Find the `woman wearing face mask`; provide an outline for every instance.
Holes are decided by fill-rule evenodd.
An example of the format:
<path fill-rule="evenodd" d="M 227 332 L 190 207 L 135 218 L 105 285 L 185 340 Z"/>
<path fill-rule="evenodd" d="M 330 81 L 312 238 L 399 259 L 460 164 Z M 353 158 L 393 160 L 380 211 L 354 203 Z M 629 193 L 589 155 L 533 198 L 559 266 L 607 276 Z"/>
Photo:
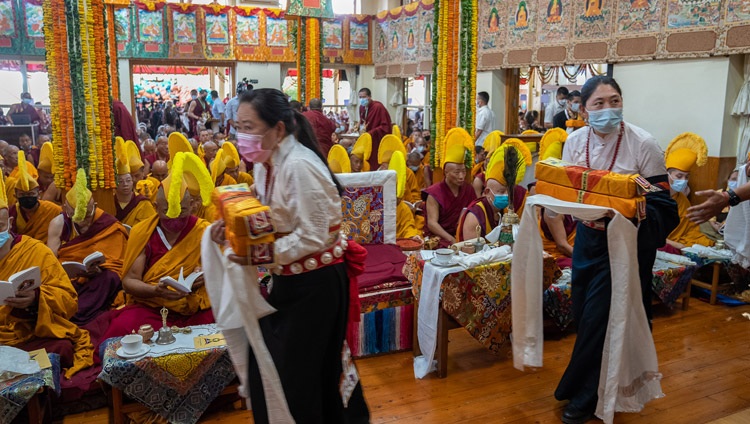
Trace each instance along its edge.
<path fill-rule="evenodd" d="M 589 127 L 574 132 L 568 137 L 563 150 L 563 161 L 588 168 L 624 174 L 639 174 L 659 190 L 646 195 L 646 219 L 639 223 L 637 243 L 639 274 L 644 307 L 649 321 L 651 317 L 652 270 L 657 249 L 664 245 L 667 236 L 679 222 L 676 204 L 669 196 L 669 188 L 663 153 L 654 138 L 645 130 L 623 121 L 623 98 L 621 89 L 613 77 L 599 76 L 588 80 L 581 89 L 581 113 L 588 118 Z M 577 322 L 577 336 L 569 364 L 555 392 L 557 400 L 570 400 L 563 413 L 562 421 L 566 423 L 582 423 L 592 418 L 597 405 L 601 362 L 608 323 L 611 298 L 611 276 L 607 230 L 608 219 L 604 218 L 596 221 L 578 222 L 572 260 L 573 264 L 572 299 L 575 318 Z"/>
<path fill-rule="evenodd" d="M 344 409 L 338 386 L 342 375 L 341 356 L 348 316 L 352 312 L 359 316 L 359 312 L 350 308 L 349 265 L 354 264 L 350 255 L 362 247 L 346 242 L 340 233 L 341 219 L 341 186 L 320 152 L 314 133 L 302 114 L 292 109 L 281 90 L 261 89 L 240 96 L 236 122 L 238 152 L 247 160 L 254 162 L 255 187 L 259 201 L 270 207 L 277 237 L 273 247 L 275 265 L 269 266 L 273 274 L 273 287 L 267 301 L 278 311 L 259 321 L 263 336 L 276 366 L 291 414 L 297 423 L 369 422 L 369 414 L 359 384 Z M 250 393 L 255 423 L 265 423 L 269 420 L 260 373 L 251 348 L 249 367 Z M 211 237 L 217 244 L 225 245 L 225 225 L 219 220 L 212 228 Z M 244 266 L 248 259 L 231 255 L 229 259 Z"/>
<path fill-rule="evenodd" d="M 510 197 L 508 193 L 508 184 L 504 176 L 505 164 L 505 152 L 509 149 L 516 149 L 519 158 L 513 195 L 513 208 L 516 213 L 521 216 L 527 191 L 519 183 L 523 180 L 526 167 L 532 163 L 532 155 L 527 146 L 521 141 L 517 139 L 509 139 L 499 148 L 493 154 L 490 160 L 486 174 L 486 180 L 482 195 L 463 211 L 458 226 L 456 238 L 457 242 L 483 237 L 493 230 L 501 221 L 502 214 L 507 213 L 507 209 L 510 204 Z M 479 225 L 479 232 L 476 231 Z"/>

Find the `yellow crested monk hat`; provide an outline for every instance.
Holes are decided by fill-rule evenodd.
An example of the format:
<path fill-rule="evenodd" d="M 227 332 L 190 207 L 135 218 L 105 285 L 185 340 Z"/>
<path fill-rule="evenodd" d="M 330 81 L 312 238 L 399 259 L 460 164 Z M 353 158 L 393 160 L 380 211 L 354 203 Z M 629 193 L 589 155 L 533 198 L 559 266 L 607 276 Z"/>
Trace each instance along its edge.
<path fill-rule="evenodd" d="M 355 155 L 363 161 L 363 171 L 370 171 L 369 160 L 372 153 L 372 139 L 370 133 L 364 133 L 358 138 L 353 147 L 351 155 Z"/>
<path fill-rule="evenodd" d="M 685 172 L 689 172 L 696 165 L 700 167 L 707 163 L 707 147 L 704 139 L 696 134 L 687 132 L 679 135 L 672 140 L 665 151 L 665 164 L 667 169 L 673 168 Z"/>
<path fill-rule="evenodd" d="M 170 159 L 168 162 L 168 167 L 171 168 L 173 161 L 176 156 L 178 152 L 184 152 L 195 153 L 192 147 L 186 137 L 182 133 L 174 132 L 169 135 L 168 140 L 168 144 Z"/>
<path fill-rule="evenodd" d="M 51 142 L 46 142 L 42 144 L 40 149 L 39 158 L 37 169 L 46 172 L 50 174 L 54 174 L 55 170 L 53 150 L 53 146 Z"/>
<path fill-rule="evenodd" d="M 71 189 L 66 194 L 66 202 L 76 210 L 72 218 L 74 222 L 80 222 L 85 219 L 89 203 L 92 197 L 92 193 L 87 186 L 87 177 L 85 171 L 82 169 L 78 169 L 75 182 Z"/>
<path fill-rule="evenodd" d="M 516 138 L 512 138 L 505 141 L 495 152 L 491 157 L 486 176 L 486 179 L 494 179 L 504 186 L 508 186 L 504 173 L 506 167 L 506 163 L 505 157 L 509 149 L 516 149 L 518 155 L 518 159 L 516 167 L 516 180 L 513 184 L 519 184 L 523 179 L 525 175 L 526 167 L 532 165 L 532 154 L 524 142 Z"/>
<path fill-rule="evenodd" d="M 121 137 L 116 137 L 115 142 L 116 171 L 118 175 L 130 174 L 131 170 L 130 169 L 129 157 L 126 149 L 125 142 Z"/>
<path fill-rule="evenodd" d="M 193 153 L 187 152 L 178 152 L 173 159 L 173 165 L 167 178 L 161 182 L 168 205 L 167 217 L 172 218 L 178 218 L 182 211 L 181 204 L 186 192 L 189 192 L 193 196 L 200 196 L 202 201 L 203 206 L 208 206 L 211 200 L 211 193 L 214 188 L 214 184 L 212 178 L 203 162 L 198 156 Z"/>
<path fill-rule="evenodd" d="M 502 143 L 501 136 L 505 134 L 502 131 L 496 130 L 489 133 L 485 139 L 483 144 L 483 148 L 489 157 Z"/>
<path fill-rule="evenodd" d="M 5 183 L 5 178 L 2 172 L 0 172 L 0 210 L 4 209 L 8 209 L 9 205 L 8 206 L 8 201 Z"/>
<path fill-rule="evenodd" d="M 459 127 L 449 130 L 444 139 L 444 151 L 443 156 L 440 162 L 443 169 L 447 163 L 465 164 L 467 167 L 474 164 L 474 140 L 465 129 Z"/>
<path fill-rule="evenodd" d="M 542 160 L 549 158 L 562 159 L 563 147 L 568 135 L 566 131 L 560 128 L 553 128 L 548 130 L 547 130 L 541 139 L 539 150 L 539 159 Z"/>
<path fill-rule="evenodd" d="M 406 151 L 404 146 L 402 140 L 395 135 L 391 134 L 386 134 L 381 140 L 378 151 L 378 163 L 381 164 L 389 162 L 394 152 L 399 151 L 406 156 Z"/>
<path fill-rule="evenodd" d="M 15 188 L 25 192 L 33 189 L 38 187 L 38 183 L 36 179 L 30 174 L 25 155 L 24 151 L 18 151 L 18 168 L 19 172 L 15 186 Z"/>
<path fill-rule="evenodd" d="M 334 173 L 351 173 L 351 162 L 348 154 L 346 150 L 343 146 L 336 144 L 330 150 L 327 159 L 329 167 Z"/>
<path fill-rule="evenodd" d="M 393 154 L 389 163 L 389 170 L 395 170 L 397 177 L 397 198 L 401 199 L 404 195 L 405 191 L 406 177 L 406 163 L 405 158 L 402 152 L 396 150 Z"/>
<path fill-rule="evenodd" d="M 125 150 L 127 155 L 131 173 L 136 172 L 145 166 L 141 158 L 140 150 L 133 140 L 129 140 L 125 142 Z"/>
<path fill-rule="evenodd" d="M 230 142 L 224 142 L 220 150 L 223 150 L 223 155 L 225 167 L 226 168 L 230 169 L 238 167 L 240 164 L 240 158 L 237 150 L 235 146 Z M 218 151 L 217 154 L 218 157 Z"/>

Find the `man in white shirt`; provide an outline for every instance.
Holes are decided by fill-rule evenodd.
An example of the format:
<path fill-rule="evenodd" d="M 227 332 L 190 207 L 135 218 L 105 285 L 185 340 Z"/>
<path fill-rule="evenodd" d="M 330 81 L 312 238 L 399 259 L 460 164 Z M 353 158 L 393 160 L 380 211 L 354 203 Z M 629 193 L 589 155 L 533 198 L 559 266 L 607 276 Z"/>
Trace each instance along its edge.
<path fill-rule="evenodd" d="M 225 106 L 223 102 L 219 97 L 217 90 L 211 91 L 211 96 L 213 100 L 212 112 L 212 116 L 217 120 L 212 123 L 212 130 L 214 134 L 218 133 L 223 125 L 225 120 Z"/>
<path fill-rule="evenodd" d="M 553 120 L 555 115 L 562 111 L 566 108 L 569 91 L 566 87 L 562 86 L 557 89 L 555 101 L 551 101 L 545 110 L 544 123 L 544 128 L 553 128 Z"/>
<path fill-rule="evenodd" d="M 478 93 L 476 99 L 477 104 L 476 117 L 475 134 L 474 134 L 476 146 L 483 146 L 484 140 L 489 133 L 493 131 L 495 127 L 495 116 L 493 111 L 488 106 L 489 98 L 489 94 L 483 91 Z"/>
<path fill-rule="evenodd" d="M 237 112 L 239 105 L 239 96 L 246 90 L 252 90 L 253 86 L 242 81 L 237 84 L 236 96 L 229 100 L 225 106 L 224 114 L 224 127 L 229 129 L 227 134 L 233 139 L 236 139 L 236 122 Z"/>

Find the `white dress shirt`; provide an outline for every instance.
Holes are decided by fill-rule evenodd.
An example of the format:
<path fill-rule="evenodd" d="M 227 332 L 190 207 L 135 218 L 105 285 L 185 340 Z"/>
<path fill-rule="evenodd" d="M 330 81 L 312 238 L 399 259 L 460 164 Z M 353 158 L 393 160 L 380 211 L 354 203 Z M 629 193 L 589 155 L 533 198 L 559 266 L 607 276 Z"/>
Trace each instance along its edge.
<path fill-rule="evenodd" d="M 611 171 L 620 174 L 639 174 L 645 178 L 666 174 L 664 158 L 664 153 L 651 134 L 636 126 L 626 122 L 619 152 Z M 586 167 L 586 147 L 589 135 L 590 169 L 607 170 L 612 162 L 619 134 L 619 129 L 607 135 L 603 138 L 594 133 L 591 127 L 584 127 L 570 134 L 564 145 L 562 160 L 575 165 Z"/>
<path fill-rule="evenodd" d="M 554 116 L 560 112 L 565 109 L 565 105 L 561 106 L 556 98 L 546 107 L 545 112 L 544 123 L 552 124 L 553 122 Z"/>
<path fill-rule="evenodd" d="M 217 98 L 214 102 L 212 108 L 212 116 L 216 119 L 221 119 L 221 114 L 225 114 L 225 105 L 221 99 Z"/>
<path fill-rule="evenodd" d="M 475 142 L 475 145 L 482 146 L 487 135 L 495 129 L 495 118 L 494 113 L 486 104 L 477 109 L 476 116 L 476 130 L 482 130 L 482 132 Z"/>
<path fill-rule="evenodd" d="M 236 120 L 237 116 L 237 112 L 239 105 L 239 100 L 237 95 L 229 100 L 225 106 L 224 111 L 225 117 L 224 126 L 227 127 L 228 122 L 231 118 L 231 120 Z M 236 129 L 233 125 L 230 129 L 230 134 L 236 134 Z"/>
<path fill-rule="evenodd" d="M 328 232 L 331 228 L 340 225 L 342 218 L 341 199 L 326 164 L 312 151 L 298 142 L 292 134 L 280 141 L 278 148 L 272 153 L 271 164 L 272 177 L 268 188 L 271 193 L 266 193 L 266 183 L 268 175 L 265 165 L 255 163 L 254 170 L 256 191 L 261 202 L 271 208 L 271 214 L 278 237 L 274 245 L 275 262 L 280 265 L 288 265 L 307 256 L 324 251 L 336 241 L 338 231 Z"/>

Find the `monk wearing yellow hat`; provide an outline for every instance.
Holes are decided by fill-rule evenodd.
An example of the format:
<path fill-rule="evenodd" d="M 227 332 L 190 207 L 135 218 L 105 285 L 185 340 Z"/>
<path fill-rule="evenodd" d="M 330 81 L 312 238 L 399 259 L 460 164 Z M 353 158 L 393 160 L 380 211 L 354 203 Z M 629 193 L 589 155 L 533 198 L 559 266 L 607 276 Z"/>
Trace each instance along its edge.
<path fill-rule="evenodd" d="M 507 163 L 506 156 L 509 150 L 514 149 L 516 156 L 514 173 L 515 179 L 512 183 L 514 190 L 512 194 L 513 206 L 514 211 L 520 215 L 522 211 L 526 193 L 526 189 L 519 185 L 525 175 L 526 167 L 532 164 L 531 153 L 523 142 L 517 139 L 509 139 L 497 149 L 493 154 L 487 171 L 485 188 L 481 196 L 474 201 L 462 212 L 456 234 L 456 240 L 461 241 L 474 239 L 478 237 L 483 237 L 499 224 L 502 214 L 506 213 L 510 204 L 509 187 L 505 174 Z"/>
<path fill-rule="evenodd" d="M 416 225 L 413 212 L 403 201 L 403 197 L 405 193 L 407 168 L 405 160 L 402 152 L 397 151 L 392 154 L 389 164 L 389 169 L 395 171 L 397 176 L 397 201 L 396 218 L 397 222 L 396 235 L 397 239 L 404 239 L 413 238 L 421 240 L 421 234 Z"/>
<path fill-rule="evenodd" d="M 125 151 L 127 155 L 134 186 L 134 190 L 136 194 L 150 199 L 153 203 L 155 199 L 156 191 L 160 185 L 160 181 L 148 175 L 149 169 L 149 161 L 143 162 L 139 148 L 132 140 L 125 141 Z"/>
<path fill-rule="evenodd" d="M 353 147 L 350 157 L 352 172 L 366 172 L 370 170 L 369 160 L 372 152 L 372 139 L 369 133 L 364 133 L 358 138 Z"/>
<path fill-rule="evenodd" d="M 225 164 L 225 168 L 224 172 L 231 177 L 238 183 L 244 183 L 251 187 L 254 183 L 254 177 L 248 173 L 241 170 L 243 164 L 236 148 L 231 142 L 224 142 L 221 148 L 224 152 L 223 155 Z"/>
<path fill-rule="evenodd" d="M 40 189 L 37 180 L 29 174 L 26 164 L 25 154 L 21 151 L 17 153 L 19 173 L 15 180 L 14 193 L 17 202 L 9 211 L 14 223 L 13 232 L 28 236 L 47 244 L 49 223 L 62 212 L 60 206 L 45 200 L 40 200 Z"/>
<path fill-rule="evenodd" d="M 81 329 L 70 321 L 78 308 L 76 292 L 58 260 L 45 244 L 33 238 L 15 233 L 12 229 L 15 219 L 10 216 L 3 178 L 0 174 L 0 280 L 7 281 L 12 275 L 33 267 L 39 267 L 41 286 L 37 289 L 24 289 L 16 291 L 14 296 L 4 299 L 4 306 L 0 306 L 0 345 L 12 346 L 28 351 L 44 348 L 49 353 L 56 353 L 60 355 L 65 377 L 69 378 L 79 371 L 93 365 L 93 349 L 88 332 Z"/>
<path fill-rule="evenodd" d="M 502 143 L 501 136 L 505 134 L 498 130 L 496 130 L 491 132 L 485 137 L 483 147 L 482 145 L 484 159 L 476 164 L 472 169 L 471 176 L 472 185 L 478 198 L 481 197 L 485 187 L 485 174 L 492 156 L 495 151 Z"/>
<path fill-rule="evenodd" d="M 576 221 L 569 215 L 562 215 L 543 209 L 541 213 L 540 228 L 544 250 L 553 256 L 557 261 L 561 268 L 571 267 L 575 235 Z M 561 159 L 564 145 L 568 135 L 567 131 L 560 128 L 553 128 L 546 131 L 540 142 L 539 151 L 539 159 L 544 160 L 550 158 Z"/>
<path fill-rule="evenodd" d="M 446 134 L 444 152 L 441 152 L 440 160 L 445 178 L 442 182 L 436 183 L 424 190 L 422 196 L 426 204 L 425 217 L 426 221 L 425 236 L 436 236 L 440 238 L 439 247 L 446 247 L 454 243 L 459 220 L 462 210 L 470 205 L 476 198 L 473 188 L 467 183 L 466 178 L 469 168 L 473 163 L 474 139 L 462 128 L 453 128 Z"/>
<path fill-rule="evenodd" d="M 237 184 L 236 180 L 228 174 L 225 173 L 226 167 L 225 150 L 219 149 L 216 153 L 213 160 L 210 164 L 210 174 L 215 186 L 217 187 Z"/>
<path fill-rule="evenodd" d="M 407 154 L 401 140 L 396 136 L 392 134 L 386 134 L 381 140 L 378 152 L 378 160 L 381 170 L 387 169 L 393 153 L 399 151 L 405 158 Z M 413 204 L 419 202 L 420 198 L 420 191 L 415 174 L 412 170 L 407 168 L 405 172 L 406 174 L 406 189 L 403 199 Z"/>
<path fill-rule="evenodd" d="M 150 198 L 142 195 L 135 194 L 135 181 L 130 171 L 137 170 L 139 165 L 137 163 L 131 167 L 129 155 L 124 142 L 121 138 L 117 138 L 115 144 L 117 179 L 117 187 L 115 191 L 115 201 L 116 212 L 115 216 L 118 220 L 129 228 L 131 228 L 140 222 L 148 219 L 152 217 L 156 214 L 153 204 Z M 144 165 L 140 163 L 141 169 Z"/>
<path fill-rule="evenodd" d="M 186 277 L 201 267 L 201 237 L 210 223 L 191 214 L 192 199 L 188 190 L 188 179 L 197 180 L 200 186 L 200 195 L 203 205 L 208 205 L 214 185 L 203 161 L 196 154 L 179 152 L 174 159 L 169 177 L 163 181 L 158 193 L 156 202 L 157 214 L 138 224 L 131 230 L 125 253 L 123 287 L 125 293 L 124 302 L 127 306 L 121 309 L 112 318 L 112 322 L 103 339 L 128 334 L 143 324 L 150 324 L 155 328 L 161 328 L 162 318 L 159 311 L 163 306 L 169 310 L 167 321 L 169 326 L 176 325 L 180 327 L 210 323 L 214 321 L 208 295 L 203 284 L 203 278 L 199 277 L 188 292 L 177 291 L 161 282 L 162 277 L 168 276 L 177 280 L 181 273 Z"/>
<path fill-rule="evenodd" d="M 693 133 L 683 133 L 673 139 L 668 146 L 665 153 L 665 160 L 670 187 L 670 194 L 677 204 L 680 218 L 679 225 L 668 235 L 667 244 L 678 250 L 696 244 L 707 246 L 713 246 L 715 242 L 704 235 L 701 231 L 699 226 L 687 218 L 687 210 L 691 205 L 686 195 L 688 179 L 691 171 L 697 166 L 699 167 L 705 165 L 707 161 L 707 147 L 703 138 Z"/>
<path fill-rule="evenodd" d="M 39 176 L 37 180 L 40 188 L 40 200 L 47 200 L 59 205 L 62 205 L 62 192 L 55 186 L 54 181 L 55 168 L 54 163 L 53 147 L 51 142 L 45 142 L 41 147 L 39 151 L 39 157 L 37 170 Z"/>
<path fill-rule="evenodd" d="M 339 144 L 335 144 L 329 149 L 327 160 L 330 168 L 332 172 L 337 173 L 351 173 L 351 165 L 349 156 L 345 148 Z"/>
<path fill-rule="evenodd" d="M 58 215 L 50 224 L 48 246 L 57 255 L 60 262 L 83 262 L 86 257 L 96 252 L 102 253 L 104 257 L 100 263 L 94 264 L 84 271 L 74 271 L 68 274 L 78 294 L 78 311 L 72 319 L 76 324 L 84 325 L 109 308 L 121 288 L 122 268 L 128 233 L 124 226 L 114 217 L 98 208 L 87 185 L 86 173 L 80 168 L 75 185 L 67 192 L 62 214 Z"/>

